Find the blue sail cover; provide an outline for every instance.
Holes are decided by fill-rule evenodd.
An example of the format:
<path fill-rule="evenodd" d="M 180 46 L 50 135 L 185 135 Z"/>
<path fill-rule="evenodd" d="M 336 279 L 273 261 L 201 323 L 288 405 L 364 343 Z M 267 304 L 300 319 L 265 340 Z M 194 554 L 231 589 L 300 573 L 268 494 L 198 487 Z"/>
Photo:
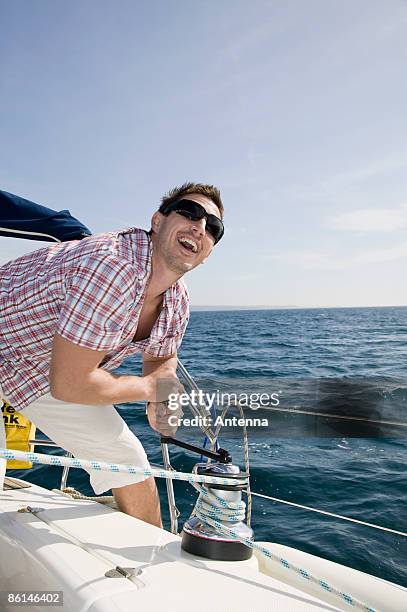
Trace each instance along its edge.
<path fill-rule="evenodd" d="M 71 215 L 67 209 L 58 212 L 5 191 L 0 191 L 0 236 L 12 237 L 53 242 L 62 242 L 79 239 L 91 235 L 91 231 L 83 224 Z"/>

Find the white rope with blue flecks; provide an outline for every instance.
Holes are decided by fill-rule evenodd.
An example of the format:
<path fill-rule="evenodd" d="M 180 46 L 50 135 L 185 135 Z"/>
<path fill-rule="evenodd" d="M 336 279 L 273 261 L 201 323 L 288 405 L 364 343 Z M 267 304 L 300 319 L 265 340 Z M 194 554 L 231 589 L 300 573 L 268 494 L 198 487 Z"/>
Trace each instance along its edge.
<path fill-rule="evenodd" d="M 264 555 L 268 560 L 279 564 L 306 580 L 318 586 L 325 592 L 337 596 L 341 602 L 364 612 L 376 612 L 373 608 L 335 587 L 324 580 L 314 576 L 307 571 L 270 552 L 267 548 L 247 538 L 242 537 L 233 529 L 233 525 L 245 519 L 245 505 L 243 501 L 229 503 L 198 483 L 230 485 L 230 479 L 217 477 L 156 469 L 146 470 L 132 465 L 116 464 L 36 453 L 0 448 L 0 458 L 8 460 L 28 461 L 34 463 L 61 467 L 66 466 L 96 471 L 123 472 L 131 474 L 140 474 L 146 477 L 170 478 L 189 482 L 199 493 L 199 497 L 195 507 L 195 516 L 208 525 L 216 529 L 223 535 L 240 542 Z"/>
<path fill-rule="evenodd" d="M 71 468 L 79 468 L 87 470 L 100 471 L 106 471 L 116 473 L 138 474 L 146 477 L 169 478 L 179 480 L 186 481 L 193 485 L 195 483 L 201 483 L 225 485 L 230 485 L 230 479 L 226 478 L 171 471 L 157 468 L 145 469 L 132 465 L 111 463 L 38 453 L 19 451 L 10 449 L 0 448 L 0 457 L 9 460 L 26 461 L 37 464 L 41 464 L 62 467 L 67 466 Z M 244 477 L 241 482 L 245 482 Z"/>
<path fill-rule="evenodd" d="M 295 573 L 302 578 L 316 585 L 326 592 L 336 596 L 344 603 L 356 609 L 366 612 L 376 612 L 373 608 L 330 584 L 325 580 L 315 577 L 306 570 L 272 553 L 265 547 L 247 538 L 241 536 L 233 529 L 233 525 L 245 519 L 245 504 L 243 501 L 237 502 L 229 502 L 214 494 L 213 491 L 196 483 L 192 484 L 200 494 L 194 510 L 194 515 L 208 525 L 214 528 L 220 533 L 228 538 L 236 540 L 257 551 L 264 555 L 270 562 L 274 562 Z"/>

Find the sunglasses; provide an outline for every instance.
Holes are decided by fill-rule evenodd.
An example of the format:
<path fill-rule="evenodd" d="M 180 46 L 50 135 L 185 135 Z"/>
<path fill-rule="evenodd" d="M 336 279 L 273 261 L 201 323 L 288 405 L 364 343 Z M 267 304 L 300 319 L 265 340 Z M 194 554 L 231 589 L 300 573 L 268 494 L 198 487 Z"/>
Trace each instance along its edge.
<path fill-rule="evenodd" d="M 221 220 L 217 216 L 208 213 L 202 205 L 194 201 L 186 199 L 182 199 L 172 203 L 161 213 L 167 216 L 171 212 L 175 212 L 192 221 L 197 221 L 206 218 L 206 231 L 212 235 L 215 245 L 221 239 L 224 233 L 224 226 Z"/>

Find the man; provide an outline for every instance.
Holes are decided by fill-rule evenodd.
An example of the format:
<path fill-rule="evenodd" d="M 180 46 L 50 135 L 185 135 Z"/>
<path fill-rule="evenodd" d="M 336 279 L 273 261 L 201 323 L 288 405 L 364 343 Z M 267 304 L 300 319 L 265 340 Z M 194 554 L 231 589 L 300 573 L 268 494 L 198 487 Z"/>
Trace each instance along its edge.
<path fill-rule="evenodd" d="M 168 413 L 163 413 L 163 404 L 169 394 L 181 390 L 176 376 L 177 354 L 188 320 L 188 293 L 180 277 L 206 260 L 223 234 L 223 206 L 218 189 L 210 185 L 187 183 L 163 196 L 161 207 L 152 216 L 150 233 L 136 228 L 88 237 L 81 241 L 66 242 L 37 251 L 10 262 L 0 268 L 0 380 L 4 398 L 59 445 L 79 457 L 119 463 L 130 463 L 148 469 L 149 465 L 143 447 L 112 406 L 116 403 L 147 401 L 147 413 L 150 425 L 157 430 L 165 428 Z M 111 488 L 120 509 L 129 514 L 161 527 L 159 500 L 154 479 L 137 475 L 90 472 L 93 489 L 99 494 Z M 143 376 L 118 376 L 110 373 L 127 355 L 142 352 Z M 167 382 L 165 391 L 158 383 L 161 379 Z"/>

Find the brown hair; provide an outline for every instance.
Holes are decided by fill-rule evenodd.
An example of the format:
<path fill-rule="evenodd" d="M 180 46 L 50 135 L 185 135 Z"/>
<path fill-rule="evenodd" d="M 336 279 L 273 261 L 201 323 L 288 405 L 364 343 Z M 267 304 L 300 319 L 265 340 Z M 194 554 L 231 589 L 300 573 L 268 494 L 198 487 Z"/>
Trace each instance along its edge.
<path fill-rule="evenodd" d="M 185 182 L 182 186 L 171 189 L 167 194 L 162 197 L 159 212 L 164 213 L 167 206 L 180 199 L 182 199 L 189 194 L 193 194 L 194 193 L 203 195 L 211 199 L 218 208 L 219 209 L 221 218 L 223 218 L 224 210 L 223 204 L 221 198 L 219 189 L 212 185 L 189 182 Z"/>

